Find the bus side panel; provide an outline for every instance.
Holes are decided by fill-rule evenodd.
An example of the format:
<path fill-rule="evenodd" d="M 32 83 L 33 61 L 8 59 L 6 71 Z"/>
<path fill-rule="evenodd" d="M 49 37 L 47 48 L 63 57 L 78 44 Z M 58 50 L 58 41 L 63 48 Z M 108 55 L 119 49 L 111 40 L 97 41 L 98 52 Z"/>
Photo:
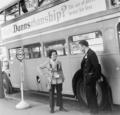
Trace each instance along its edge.
<path fill-rule="evenodd" d="M 62 56 L 64 57 L 59 57 L 59 59 L 62 63 L 63 72 L 65 79 L 64 83 L 63 84 L 63 94 L 73 95 L 72 86 L 72 79 L 73 77 L 71 69 L 72 67 L 70 63 L 71 63 L 70 60 L 69 56 Z"/>
<path fill-rule="evenodd" d="M 120 104 L 120 97 L 119 99 L 120 91 L 120 70 L 117 68 L 120 67 L 120 56 L 115 54 L 109 54 L 111 55 L 107 54 L 109 55 L 105 55 L 101 57 L 102 66 L 102 68 L 103 66 L 102 71 L 106 77 L 108 81 L 112 91 L 113 103 L 116 104 Z"/>
<path fill-rule="evenodd" d="M 11 61 L 10 61 L 9 65 L 10 63 L 10 79 L 13 87 L 18 88 L 20 88 L 20 81 L 21 77 L 20 79 L 21 75 L 21 71 L 19 70 L 21 70 L 20 66 L 20 62 L 16 59 L 15 59 Z"/>
<path fill-rule="evenodd" d="M 113 103 L 116 104 L 120 104 L 120 96 L 119 98 L 120 92 L 120 77 L 119 79 L 120 73 L 120 69 L 119 71 L 120 66 L 120 62 L 119 47 L 118 41 L 117 30 L 116 32 L 117 28 L 118 18 L 114 18 L 114 19 L 107 20 L 102 22 L 104 26 L 103 32 L 104 34 L 104 41 L 105 51 L 101 57 L 102 69 L 102 70 L 105 75 L 106 76 L 109 83 L 112 91 Z"/>
<path fill-rule="evenodd" d="M 38 66 L 44 62 L 45 60 L 46 59 L 42 59 L 36 58 L 38 59 L 33 59 L 25 60 L 25 72 L 26 78 L 25 82 L 28 86 L 28 90 L 44 91 L 47 91 L 47 86 L 46 88 L 47 83 L 47 79 L 46 76 L 43 75 L 43 76 L 40 75 L 38 70 Z M 37 79 L 38 78 L 36 78 L 38 76 L 40 81 L 38 84 Z"/>

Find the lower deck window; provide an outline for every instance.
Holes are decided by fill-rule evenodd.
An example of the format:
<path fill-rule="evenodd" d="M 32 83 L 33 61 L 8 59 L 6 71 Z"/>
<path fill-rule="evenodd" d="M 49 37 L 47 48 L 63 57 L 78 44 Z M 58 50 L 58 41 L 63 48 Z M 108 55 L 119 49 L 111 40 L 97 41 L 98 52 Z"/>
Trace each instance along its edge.
<path fill-rule="evenodd" d="M 41 47 L 40 43 L 36 43 L 36 44 L 25 45 L 24 48 L 25 59 L 27 59 L 40 58 L 41 56 Z M 9 56 L 10 60 L 12 60 L 16 59 L 17 48 L 18 49 L 21 47 L 18 47 L 16 48 L 9 49 Z"/>
<path fill-rule="evenodd" d="M 103 40 L 101 31 L 95 31 L 97 32 L 86 33 L 88 34 L 83 34 L 71 36 L 70 35 L 69 39 L 70 53 L 73 54 L 77 54 L 81 53 L 79 45 L 79 41 L 82 40 L 87 40 L 89 44 L 89 47 L 95 51 L 103 51 L 104 49 Z"/>
<path fill-rule="evenodd" d="M 59 41 L 55 41 L 44 43 L 44 53 L 46 57 L 47 55 L 49 50 L 54 49 L 57 51 L 58 56 L 63 56 L 67 54 L 68 52 L 66 46 L 65 40 L 57 40 Z"/>
<path fill-rule="evenodd" d="M 26 59 L 39 58 L 41 57 L 41 46 L 38 42 L 37 44 L 32 44 L 24 46 L 25 58 Z"/>
<path fill-rule="evenodd" d="M 12 48 L 14 49 L 9 49 L 9 58 L 10 60 L 14 60 L 16 57 L 16 52 L 17 48 Z"/>

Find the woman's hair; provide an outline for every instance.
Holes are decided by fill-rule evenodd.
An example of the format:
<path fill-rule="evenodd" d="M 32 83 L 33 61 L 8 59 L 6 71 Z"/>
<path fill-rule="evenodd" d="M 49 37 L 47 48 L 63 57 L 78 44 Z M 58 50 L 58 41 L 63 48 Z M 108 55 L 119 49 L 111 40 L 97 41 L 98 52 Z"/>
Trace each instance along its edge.
<path fill-rule="evenodd" d="M 78 43 L 80 44 L 88 47 L 89 45 L 89 44 L 86 40 L 82 40 Z"/>
<path fill-rule="evenodd" d="M 53 52 L 55 52 L 57 55 L 57 51 L 53 49 L 52 49 L 48 51 L 48 57 L 51 58 Z"/>

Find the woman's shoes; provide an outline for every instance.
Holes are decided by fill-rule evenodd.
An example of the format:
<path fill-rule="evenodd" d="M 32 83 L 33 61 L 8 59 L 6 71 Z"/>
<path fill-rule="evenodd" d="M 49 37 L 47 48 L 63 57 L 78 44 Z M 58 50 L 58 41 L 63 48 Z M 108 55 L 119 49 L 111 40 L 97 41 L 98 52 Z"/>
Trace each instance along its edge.
<path fill-rule="evenodd" d="M 59 111 L 62 111 L 67 112 L 67 110 L 65 108 L 61 107 L 60 106 Z M 55 112 L 53 108 L 52 110 L 51 108 L 50 113 L 54 113 Z"/>

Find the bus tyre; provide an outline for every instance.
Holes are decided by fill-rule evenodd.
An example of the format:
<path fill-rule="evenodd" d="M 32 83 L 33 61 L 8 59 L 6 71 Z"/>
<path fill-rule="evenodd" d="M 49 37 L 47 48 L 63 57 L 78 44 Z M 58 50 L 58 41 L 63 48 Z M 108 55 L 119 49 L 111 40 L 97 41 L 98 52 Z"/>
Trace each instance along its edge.
<path fill-rule="evenodd" d="M 2 72 L 3 81 L 3 85 L 4 89 L 7 94 L 11 94 L 13 91 L 12 85 L 10 80 L 5 72 Z"/>
<path fill-rule="evenodd" d="M 78 100 L 78 101 L 80 104 L 81 106 L 81 104 L 85 106 L 88 106 L 88 103 L 87 102 L 85 90 L 83 80 L 79 80 L 77 83 L 77 88 L 76 86 L 77 90 L 76 88 L 77 93 L 76 91 L 76 96 Z M 103 98 L 104 96 L 104 94 L 102 88 L 101 83 L 98 83 L 97 81 L 96 86 L 96 91 L 97 99 L 98 107 L 101 108 L 103 107 L 105 103 Z"/>

